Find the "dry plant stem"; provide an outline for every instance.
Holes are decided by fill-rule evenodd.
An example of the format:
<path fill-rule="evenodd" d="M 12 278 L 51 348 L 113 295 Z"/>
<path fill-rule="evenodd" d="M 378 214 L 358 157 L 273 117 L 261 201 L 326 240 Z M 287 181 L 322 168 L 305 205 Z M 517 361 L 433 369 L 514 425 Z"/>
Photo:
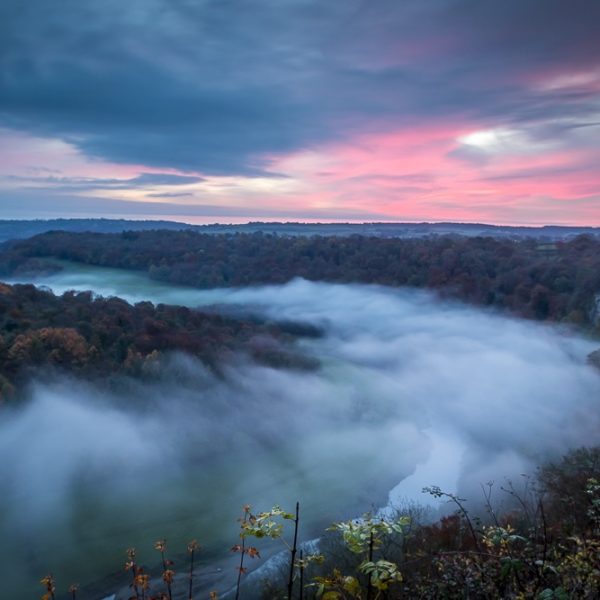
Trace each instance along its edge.
<path fill-rule="evenodd" d="M 520 505 L 522 509 L 526 519 L 530 526 L 532 525 L 532 520 L 530 516 L 530 511 L 526 501 L 515 489 L 512 481 L 508 480 L 508 488 L 501 486 L 501 490 L 508 494 L 516 500 Z M 528 491 L 528 482 L 526 485 L 524 494 L 527 495 Z"/>
<path fill-rule="evenodd" d="M 42 580 L 42 583 L 46 585 L 46 589 L 48 593 L 48 595 L 44 595 L 45 598 L 49 597 L 51 600 L 55 600 L 55 595 L 54 591 L 55 587 L 54 580 L 52 574 L 50 574 Z"/>
<path fill-rule="evenodd" d="M 299 503 L 297 501 L 296 506 L 294 524 L 295 524 L 294 531 L 293 545 L 291 551 L 291 555 L 290 570 L 288 584 L 288 600 L 292 600 L 293 586 L 294 579 L 295 561 L 296 554 L 297 550 L 297 540 L 299 520 Z"/>
<path fill-rule="evenodd" d="M 243 571 L 243 566 L 245 551 L 245 537 L 242 535 L 240 558 L 240 562 L 238 570 L 238 575 L 237 579 L 235 600 L 239 600 L 241 578 Z M 244 511 L 244 516 L 243 523 L 246 523 L 248 518 L 248 511 Z"/>
<path fill-rule="evenodd" d="M 452 494 L 446 494 L 457 506 L 459 510 L 466 522 L 478 553 L 481 553 L 481 549 L 477 535 L 471 519 L 466 509 L 462 503 L 462 499 Z"/>
<path fill-rule="evenodd" d="M 485 505 L 488 512 L 492 517 L 493 520 L 496 527 L 501 527 L 494 510 L 491 502 L 493 482 L 489 482 L 487 485 L 488 491 L 481 483 L 481 487 L 485 500 Z M 515 578 L 517 582 L 519 589 L 522 589 L 521 583 L 519 577 L 517 573 L 515 573 Z M 515 558 L 509 550 L 508 556 L 511 561 Z"/>
<path fill-rule="evenodd" d="M 165 561 L 164 551 L 161 551 L 161 555 L 163 566 L 163 570 L 165 571 L 167 570 L 166 559 Z M 171 585 L 168 581 L 167 583 L 167 588 L 168 596 L 169 600 L 172 600 L 172 596 Z"/>
<path fill-rule="evenodd" d="M 300 550 L 300 564 L 301 562 L 300 571 L 300 600 L 304 600 L 304 569 L 303 556 L 303 552 L 304 551 Z"/>
<path fill-rule="evenodd" d="M 132 570 L 133 588 L 135 595 L 136 600 L 140 598 L 139 592 L 136 580 L 138 569 L 137 564 L 133 561 Z"/>
<path fill-rule="evenodd" d="M 369 546 L 368 557 L 369 563 L 373 561 L 374 537 L 373 531 L 371 531 L 370 535 Z M 369 574 L 368 580 L 367 593 L 367 600 L 372 600 L 372 593 L 373 589 L 372 582 L 372 574 Z"/>
<path fill-rule="evenodd" d="M 167 584 L 167 588 L 168 596 L 169 600 L 172 600 L 172 587 L 170 582 L 168 580 Z"/>
<path fill-rule="evenodd" d="M 160 546 L 160 550 L 163 569 L 163 573 L 166 573 L 168 569 L 167 562 L 165 556 L 165 550 L 164 539 L 163 544 Z M 172 592 L 171 585 L 170 581 L 166 580 L 165 582 L 167 587 L 167 591 L 169 600 L 172 600 Z"/>
<path fill-rule="evenodd" d="M 189 584 L 188 599 L 193 600 L 193 595 L 192 591 L 193 585 L 194 560 L 194 549 L 193 547 L 190 551 L 190 563 Z"/>
<path fill-rule="evenodd" d="M 548 538 L 547 525 L 545 513 L 541 497 L 538 501 L 538 506 L 541 518 L 542 523 L 543 539 L 543 545 L 542 562 L 539 566 L 537 572 L 537 580 L 536 587 L 534 591 L 536 594 L 542 585 L 542 581 L 545 568 L 547 560 L 548 546 Z"/>
<path fill-rule="evenodd" d="M 493 482 L 487 482 L 487 491 L 483 484 L 480 484 L 485 500 L 485 505 L 488 512 L 492 518 L 494 523 L 496 527 L 501 527 L 491 502 L 492 494 Z"/>

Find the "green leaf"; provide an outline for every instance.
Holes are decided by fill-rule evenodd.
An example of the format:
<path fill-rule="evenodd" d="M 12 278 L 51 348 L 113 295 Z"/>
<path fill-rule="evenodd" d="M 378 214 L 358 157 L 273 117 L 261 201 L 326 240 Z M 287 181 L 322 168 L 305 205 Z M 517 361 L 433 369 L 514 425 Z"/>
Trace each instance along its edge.
<path fill-rule="evenodd" d="M 537 597 L 537 600 L 569 600 L 569 594 L 561 586 L 553 590 L 549 588 L 544 589 Z"/>

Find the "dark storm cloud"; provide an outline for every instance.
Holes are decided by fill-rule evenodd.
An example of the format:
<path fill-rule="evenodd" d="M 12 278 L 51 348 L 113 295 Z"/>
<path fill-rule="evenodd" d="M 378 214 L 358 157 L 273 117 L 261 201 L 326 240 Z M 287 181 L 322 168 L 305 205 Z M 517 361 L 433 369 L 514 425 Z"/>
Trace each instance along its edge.
<path fill-rule="evenodd" d="M 588 89 L 537 91 L 525 90 L 523 83 L 538 72 L 586 69 L 598 63 L 600 44 L 595 28 L 600 19 L 600 3 L 590 0 L 506 0 L 502 2 L 482 2 L 473 0 L 339 1 L 324 3 L 313 0 L 263 1 L 234 1 L 134 0 L 126 4 L 69 0 L 58 5 L 40 0 L 6 0 L 0 8 L 0 124 L 40 135 L 60 136 L 88 154 L 114 161 L 213 173 L 265 174 L 269 155 L 300 149 L 324 141 L 341 141 L 350 134 L 435 119 L 497 120 L 527 124 L 556 115 L 585 117 L 597 110 L 597 93 Z"/>
<path fill-rule="evenodd" d="M 58 177 L 54 176 L 44 177 L 33 177 L 11 176 L 5 178 L 8 180 L 31 184 L 30 189 L 37 189 L 41 186 L 51 186 L 52 191 L 78 191 L 107 189 L 114 190 L 125 190 L 151 186 L 174 186 L 195 184 L 204 181 L 203 177 L 172 174 L 168 173 L 141 173 L 138 177 L 126 179 L 81 177 Z M 25 187 L 21 189 L 29 189 Z"/>

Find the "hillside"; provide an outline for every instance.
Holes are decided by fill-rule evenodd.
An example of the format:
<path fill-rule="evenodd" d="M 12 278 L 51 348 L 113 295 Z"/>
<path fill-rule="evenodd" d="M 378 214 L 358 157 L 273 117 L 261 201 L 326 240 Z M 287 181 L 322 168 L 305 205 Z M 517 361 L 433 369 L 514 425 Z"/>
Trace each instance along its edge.
<path fill-rule="evenodd" d="M 451 222 L 413 223 L 392 222 L 350 223 L 254 222 L 239 224 L 220 224 L 194 225 L 186 223 L 162 220 L 135 220 L 92 218 L 88 219 L 73 218 L 71 219 L 0 220 L 0 243 L 11 239 L 22 239 L 50 231 L 109 233 L 119 233 L 123 231 L 166 230 L 187 230 L 211 234 L 256 233 L 274 234 L 288 236 L 342 236 L 361 235 L 388 238 L 415 238 L 445 235 L 482 236 L 513 239 L 534 238 L 552 241 L 570 239 L 578 235 L 600 235 L 600 227 L 543 226 L 504 226 L 479 223 L 455 223 Z"/>
<path fill-rule="evenodd" d="M 451 236 L 417 239 L 388 239 L 361 236 L 341 237 L 336 236 L 288 237 L 261 234 L 208 235 L 189 231 L 130 231 L 117 234 L 84 234 L 52 232 L 10 244 L 0 256 L 0 275 L 41 271 L 49 268 L 45 256 L 91 264 L 144 271 L 157 280 L 206 288 L 283 283 L 297 277 L 326 282 L 379 284 L 391 286 L 408 286 L 434 289 L 444 296 L 483 306 L 498 308 L 526 318 L 568 323 L 593 329 L 598 327 L 596 294 L 600 291 L 600 239 L 590 236 L 579 236 L 567 242 L 544 243 L 531 239 L 517 241 L 484 237 L 459 237 Z"/>
<path fill-rule="evenodd" d="M 40 376 L 40 370 L 57 370 L 95 379 L 116 374 L 149 376 L 165 352 L 184 352 L 198 358 L 211 368 L 217 371 L 237 354 L 243 354 L 265 364 L 278 367 L 312 367 L 314 363 L 294 353 L 290 345 L 294 337 L 273 325 L 261 325 L 248 321 L 195 311 L 188 308 L 141 302 L 133 306 L 118 298 L 96 298 L 90 293 L 66 293 L 60 297 L 30 285 L 0 285 L 0 400 L 12 396 L 16 389 L 32 375 Z"/>

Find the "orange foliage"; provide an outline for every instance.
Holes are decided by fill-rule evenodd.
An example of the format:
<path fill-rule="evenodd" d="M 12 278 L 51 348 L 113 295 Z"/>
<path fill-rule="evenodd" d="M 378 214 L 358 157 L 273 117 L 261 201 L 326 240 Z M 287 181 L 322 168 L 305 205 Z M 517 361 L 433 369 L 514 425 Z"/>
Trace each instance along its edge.
<path fill-rule="evenodd" d="M 8 350 L 8 360 L 37 364 L 44 362 L 53 365 L 84 365 L 88 358 L 89 350 L 87 342 L 74 328 L 57 328 L 47 327 L 37 330 L 33 330 L 17 336 Z"/>

